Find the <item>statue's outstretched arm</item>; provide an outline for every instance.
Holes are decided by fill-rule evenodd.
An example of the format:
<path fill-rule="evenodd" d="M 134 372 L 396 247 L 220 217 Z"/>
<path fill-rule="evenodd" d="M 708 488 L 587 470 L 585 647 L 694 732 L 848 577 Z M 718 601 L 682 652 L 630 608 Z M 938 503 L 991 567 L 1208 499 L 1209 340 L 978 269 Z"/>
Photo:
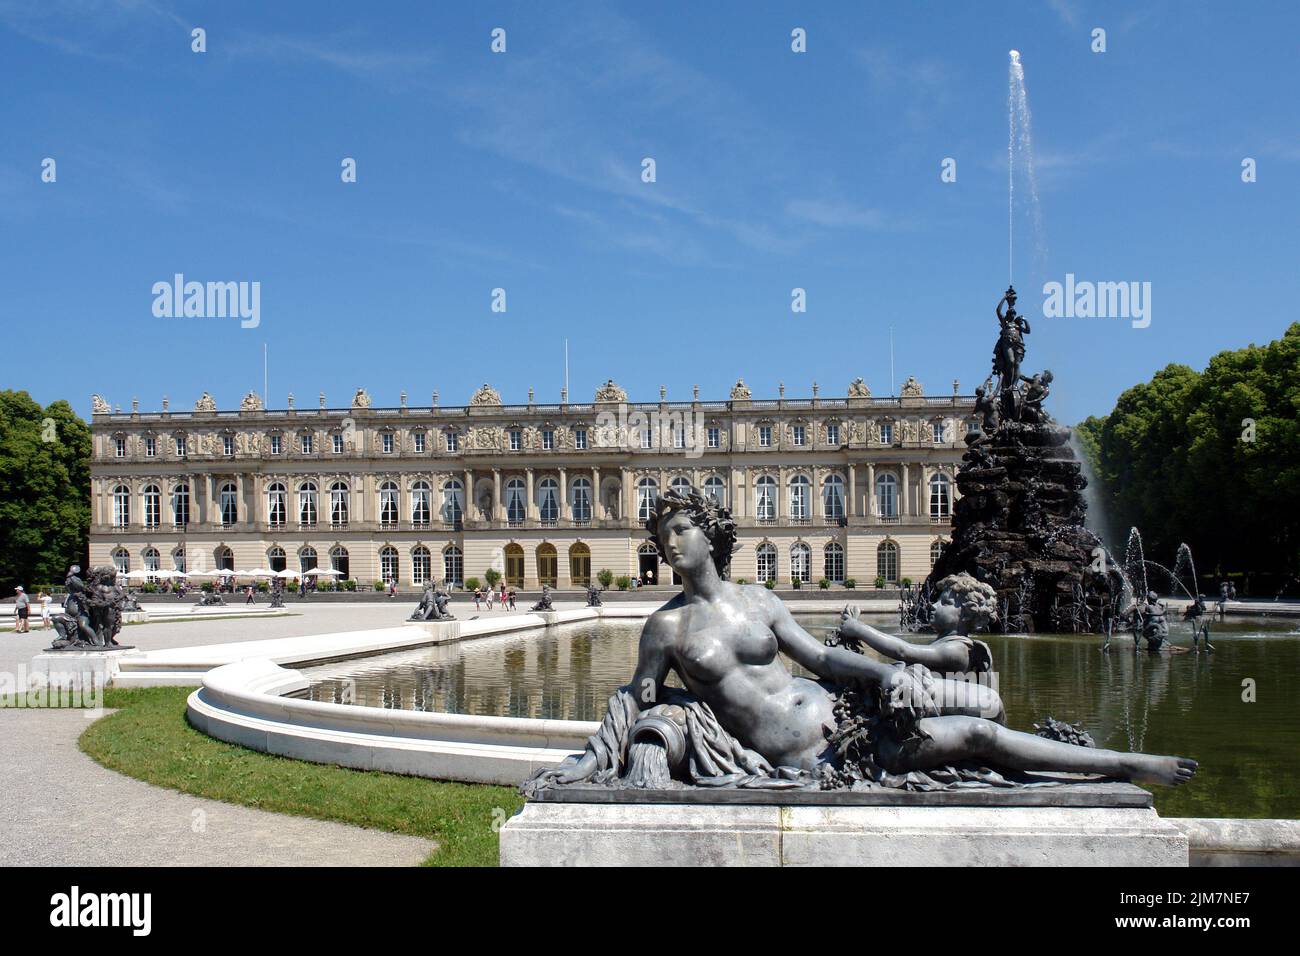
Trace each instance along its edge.
<path fill-rule="evenodd" d="M 772 616 L 771 626 L 781 648 L 790 658 L 819 676 L 843 684 L 864 684 L 887 687 L 892 681 L 898 669 L 846 649 L 828 647 L 809 634 L 795 621 L 784 603 L 773 595 L 769 595 Z"/>
<path fill-rule="evenodd" d="M 919 663 L 932 670 L 944 672 L 963 672 L 968 669 L 969 655 L 961 644 L 952 641 L 941 644 L 913 644 L 896 636 L 887 634 L 853 616 L 845 616 L 840 624 L 841 631 L 858 640 L 885 656 L 908 664 Z"/>

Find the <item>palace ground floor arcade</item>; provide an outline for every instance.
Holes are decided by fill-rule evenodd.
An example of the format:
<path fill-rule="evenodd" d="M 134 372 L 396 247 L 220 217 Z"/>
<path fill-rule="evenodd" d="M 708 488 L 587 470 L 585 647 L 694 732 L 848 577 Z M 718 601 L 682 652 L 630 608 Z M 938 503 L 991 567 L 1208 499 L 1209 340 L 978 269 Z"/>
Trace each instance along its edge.
<path fill-rule="evenodd" d="M 100 537 L 91 542 L 91 564 L 116 565 L 119 570 L 241 570 L 257 568 L 297 571 L 328 567 L 367 590 L 378 581 L 396 581 L 401 588 L 418 588 L 431 579 L 462 584 L 471 577 L 484 581 L 488 568 L 496 569 L 509 584 L 532 591 L 544 584 L 563 590 L 584 588 L 601 570 L 658 584 L 673 584 L 672 571 L 655 552 L 643 529 L 621 527 L 515 528 L 378 533 L 321 528 L 317 533 L 273 535 L 225 531 L 182 534 L 164 531 L 154 535 L 121 534 Z M 907 578 L 917 582 L 927 575 L 949 531 L 948 522 L 915 517 L 884 524 L 880 518 L 846 519 L 842 526 L 757 525 L 754 521 L 742 521 L 729 577 L 753 583 L 770 579 L 787 588 L 795 578 L 815 586 L 823 577 L 837 584 L 851 579 L 860 587 L 870 587 L 879 576 L 892 584 Z"/>

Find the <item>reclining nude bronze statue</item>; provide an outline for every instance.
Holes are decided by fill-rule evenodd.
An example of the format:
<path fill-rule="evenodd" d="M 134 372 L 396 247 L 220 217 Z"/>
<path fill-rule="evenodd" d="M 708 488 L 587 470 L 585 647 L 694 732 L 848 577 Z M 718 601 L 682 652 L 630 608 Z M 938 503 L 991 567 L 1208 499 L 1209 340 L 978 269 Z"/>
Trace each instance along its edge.
<path fill-rule="evenodd" d="M 661 495 L 646 526 L 662 557 L 682 578 L 683 590 L 648 618 L 641 634 L 634 679 L 609 698 L 609 711 L 583 752 L 535 773 L 522 789 L 529 796 L 549 787 L 598 786 L 670 789 L 686 786 L 779 789 L 868 789 L 882 786 L 918 790 L 1038 784 L 1024 772 L 1084 774 L 1143 783 L 1174 785 L 1190 780 L 1198 765 L 1192 759 L 1105 750 L 1066 741 L 1088 739 L 1085 733 L 1056 739 L 1008 729 L 997 690 L 977 678 L 993 666 L 987 646 L 967 636 L 995 613 L 992 589 L 964 574 L 947 579 L 934 607 L 937 641 L 923 648 L 878 632 L 848 615 L 838 634 L 825 644 L 805 632 L 778 598 L 762 586 L 734 584 L 724 578 L 736 540 L 736 526 L 727 510 L 694 491 Z M 903 660 L 891 665 L 860 651 L 863 643 Z M 782 653 L 815 676 L 793 677 L 781 658 Z M 955 678 L 938 673 L 921 661 L 966 672 Z M 684 688 L 666 685 L 671 671 Z"/>

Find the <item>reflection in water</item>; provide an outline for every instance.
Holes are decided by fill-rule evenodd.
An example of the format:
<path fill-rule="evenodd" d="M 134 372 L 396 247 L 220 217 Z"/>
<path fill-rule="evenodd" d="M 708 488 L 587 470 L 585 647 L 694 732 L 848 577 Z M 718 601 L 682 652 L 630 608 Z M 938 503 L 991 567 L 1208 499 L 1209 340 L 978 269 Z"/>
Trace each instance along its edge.
<path fill-rule="evenodd" d="M 985 635 L 993 650 L 998 684 L 1013 728 L 1027 731 L 1048 715 L 1084 726 L 1102 747 L 1192 756 L 1202 763 L 1195 781 L 1176 790 L 1156 789 L 1157 807 L 1165 816 L 1300 817 L 1300 724 L 1293 705 L 1293 689 L 1300 680 L 1300 635 L 1293 622 L 1214 625 L 1215 655 L 1134 655 L 1131 641 L 1117 637 L 1109 654 L 1100 653 L 1099 638 L 1091 635 Z M 300 695 L 311 699 L 399 709 L 557 719 L 600 720 L 609 695 L 633 676 L 641 621 L 610 621 L 580 624 L 341 662 L 304 670 L 312 686 Z M 800 617 L 801 623 L 819 637 L 834 618 Z M 1257 702 L 1243 702 L 1243 679 L 1255 681 Z M 878 616 L 869 622 L 892 632 L 895 618 Z"/>

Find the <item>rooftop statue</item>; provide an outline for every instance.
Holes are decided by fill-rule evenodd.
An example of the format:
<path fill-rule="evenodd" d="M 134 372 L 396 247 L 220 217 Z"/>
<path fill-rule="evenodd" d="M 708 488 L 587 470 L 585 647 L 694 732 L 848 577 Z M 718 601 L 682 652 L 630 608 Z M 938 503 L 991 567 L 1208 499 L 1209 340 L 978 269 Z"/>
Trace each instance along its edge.
<path fill-rule="evenodd" d="M 824 645 L 801 628 L 781 600 L 762 586 L 734 584 L 724 578 L 736 543 L 736 524 L 726 509 L 693 490 L 661 494 L 646 527 L 662 558 L 681 576 L 684 590 L 648 618 L 641 635 L 636 669 L 630 683 L 614 694 L 598 732 L 588 739 L 584 752 L 536 773 L 523 787 L 530 796 L 548 787 L 571 786 L 670 789 L 685 786 L 775 789 L 944 789 L 963 786 L 1016 786 L 1025 771 L 1072 772 L 1172 786 L 1192 778 L 1197 762 L 1186 758 L 1104 750 L 1008 729 L 1000 696 L 985 683 L 948 679 L 939 668 L 992 662 L 986 647 L 968 637 L 996 615 L 993 590 L 965 575 L 947 581 L 932 610 L 938 640 L 927 648 L 906 647 L 860 622 L 844 625 L 845 644 L 863 642 L 902 659 L 892 665 L 831 641 Z M 782 653 L 812 673 L 812 678 L 791 676 Z M 668 687 L 668 674 L 675 674 L 685 689 Z"/>

